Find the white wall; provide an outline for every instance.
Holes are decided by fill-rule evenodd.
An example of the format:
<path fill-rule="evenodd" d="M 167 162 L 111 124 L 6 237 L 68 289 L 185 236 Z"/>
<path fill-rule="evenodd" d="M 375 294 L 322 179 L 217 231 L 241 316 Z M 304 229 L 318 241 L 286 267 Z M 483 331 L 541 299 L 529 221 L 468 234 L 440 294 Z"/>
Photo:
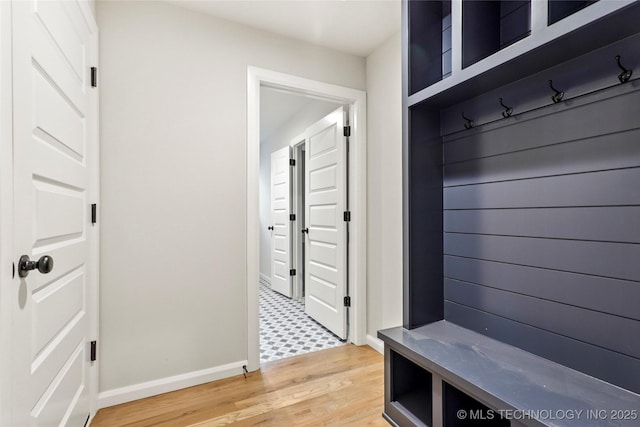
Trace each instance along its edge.
<path fill-rule="evenodd" d="M 378 330 L 402 325 L 402 159 L 401 96 L 401 42 L 399 32 L 369 55 L 366 60 L 367 80 L 368 140 L 368 196 L 368 243 L 367 332 L 369 337 L 375 337 Z M 367 340 L 380 351 L 381 343 L 375 339 Z"/>
<path fill-rule="evenodd" d="M 95 19 L 96 15 L 96 0 L 88 0 L 88 4 L 91 11 Z"/>
<path fill-rule="evenodd" d="M 365 59 L 266 33 L 155 1 L 131 2 L 99 1 L 97 7 L 100 36 L 101 182 L 101 315 L 99 348 L 101 363 L 100 388 L 104 395 L 127 396 L 125 387 L 182 374 L 232 364 L 239 374 L 239 363 L 247 359 L 246 254 L 246 66 L 251 65 L 358 89 L 365 89 Z"/>
<path fill-rule="evenodd" d="M 306 128 L 322 118 L 340 106 L 338 104 L 317 100 L 311 100 L 310 102 L 282 126 L 272 134 L 261 139 L 260 150 L 260 274 L 270 278 L 271 271 L 271 232 L 267 230 L 268 226 L 272 225 L 270 201 L 271 189 L 270 184 L 271 162 L 271 153 L 288 145 L 292 139 L 303 133 Z M 267 104 L 261 104 L 261 110 L 274 107 Z"/>

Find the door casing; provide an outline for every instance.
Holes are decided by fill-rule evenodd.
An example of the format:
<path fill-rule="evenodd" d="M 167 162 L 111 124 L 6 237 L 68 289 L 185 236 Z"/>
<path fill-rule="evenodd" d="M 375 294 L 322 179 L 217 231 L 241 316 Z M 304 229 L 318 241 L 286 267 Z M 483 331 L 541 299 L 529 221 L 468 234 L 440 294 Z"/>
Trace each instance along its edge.
<path fill-rule="evenodd" d="M 260 228 L 259 213 L 260 106 L 260 87 L 265 86 L 349 105 L 349 121 L 351 128 L 349 163 L 349 188 L 351 217 L 348 254 L 349 264 L 349 275 L 348 279 L 351 299 L 349 336 L 351 342 L 357 345 L 366 345 L 366 196 L 367 192 L 366 169 L 366 95 L 364 91 L 321 82 L 252 66 L 248 66 L 247 74 L 247 185 L 246 216 L 247 220 L 246 263 L 247 315 L 248 319 L 247 342 L 247 349 L 248 370 L 253 371 L 259 369 L 259 303 L 258 291 L 259 273 L 259 232 Z"/>
<path fill-rule="evenodd" d="M 296 216 L 292 233 L 292 264 L 298 273 L 293 278 L 293 287 L 292 298 L 302 303 L 304 299 L 303 285 L 304 281 L 304 260 L 303 255 L 304 237 L 301 231 L 305 226 L 304 201 L 304 185 L 302 185 L 302 177 L 304 174 L 304 155 L 302 149 L 306 144 L 305 134 L 303 133 L 290 141 L 291 153 L 296 165 L 292 178 L 292 211 Z"/>

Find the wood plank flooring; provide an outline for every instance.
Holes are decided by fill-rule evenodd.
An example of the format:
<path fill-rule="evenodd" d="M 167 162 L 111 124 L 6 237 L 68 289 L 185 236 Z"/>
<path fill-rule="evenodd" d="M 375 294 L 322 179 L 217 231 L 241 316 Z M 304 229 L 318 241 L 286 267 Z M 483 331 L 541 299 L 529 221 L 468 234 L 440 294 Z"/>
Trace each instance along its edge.
<path fill-rule="evenodd" d="M 96 427 L 141 427 L 152 426 L 175 427 L 209 427 L 226 425 L 243 426 L 388 426 L 381 416 L 383 409 L 383 357 L 367 346 L 347 345 L 294 357 L 263 364 L 261 370 L 248 374 L 246 379 L 242 375 L 103 409 L 98 412 L 90 426 Z"/>

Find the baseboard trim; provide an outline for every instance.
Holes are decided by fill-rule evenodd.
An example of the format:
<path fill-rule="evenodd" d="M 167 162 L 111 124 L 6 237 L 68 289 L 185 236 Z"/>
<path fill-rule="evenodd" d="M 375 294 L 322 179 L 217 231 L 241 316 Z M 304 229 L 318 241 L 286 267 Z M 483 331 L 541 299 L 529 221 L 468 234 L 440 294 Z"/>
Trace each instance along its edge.
<path fill-rule="evenodd" d="M 247 366 L 247 361 L 240 361 L 228 364 L 151 381 L 106 391 L 98 393 L 98 408 L 100 409 L 148 397 L 173 391 L 241 374 L 243 373 L 243 366 Z"/>
<path fill-rule="evenodd" d="M 368 345 L 375 350 L 381 354 L 384 354 L 384 342 L 378 338 L 375 337 L 367 334 L 366 339 L 367 345 Z"/>

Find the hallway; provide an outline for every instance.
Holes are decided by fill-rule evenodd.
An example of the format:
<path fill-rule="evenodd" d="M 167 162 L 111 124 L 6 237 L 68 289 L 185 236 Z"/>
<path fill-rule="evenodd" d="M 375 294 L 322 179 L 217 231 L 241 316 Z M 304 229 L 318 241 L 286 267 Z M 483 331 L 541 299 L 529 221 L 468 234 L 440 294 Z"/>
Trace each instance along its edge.
<path fill-rule="evenodd" d="M 270 289 L 266 283 L 261 280 L 260 287 L 260 363 L 273 361 L 293 356 L 344 345 L 337 337 L 310 317 L 304 311 L 304 304 L 285 297 Z"/>
<path fill-rule="evenodd" d="M 344 345 L 336 348 L 289 358 L 265 364 L 259 371 L 248 374 L 246 380 L 242 375 L 144 399 L 100 410 L 91 425 L 95 427 L 140 427 L 145 426 L 168 427 L 233 425 L 238 426 L 313 426 L 324 425 L 347 426 L 389 426 L 382 417 L 383 405 L 383 356 L 367 346 Z"/>

